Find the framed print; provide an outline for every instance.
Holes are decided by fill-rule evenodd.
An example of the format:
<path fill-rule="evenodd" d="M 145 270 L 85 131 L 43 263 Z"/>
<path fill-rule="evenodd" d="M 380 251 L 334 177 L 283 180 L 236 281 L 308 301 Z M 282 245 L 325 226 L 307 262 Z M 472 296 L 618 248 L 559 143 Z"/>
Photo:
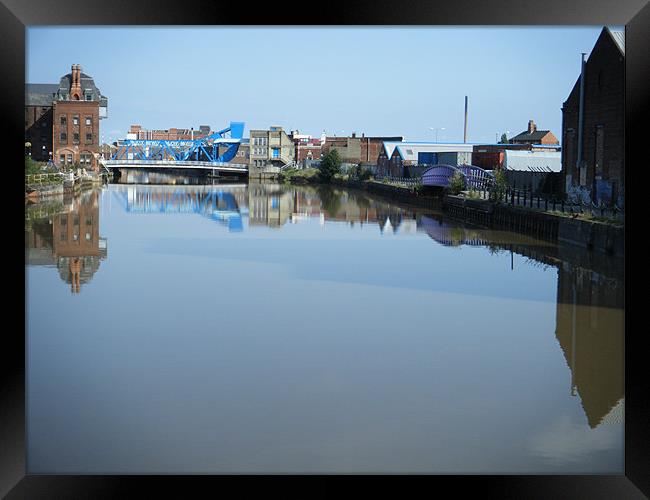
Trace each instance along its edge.
<path fill-rule="evenodd" d="M 645 498 L 649 490 L 647 389 L 640 337 L 629 325 L 628 267 L 630 178 L 625 169 L 641 151 L 642 112 L 648 104 L 649 5 L 637 0 L 617 4 L 493 2 L 434 2 L 251 6 L 212 2 L 103 5 L 99 2 L 2 0 L 2 109 L 12 156 L 7 165 L 25 164 L 25 224 L 24 322 L 7 329 L 2 400 L 1 492 L 8 498 L 123 497 L 139 486 L 182 495 L 188 486 L 295 483 L 299 492 L 317 480 L 365 479 L 396 490 L 423 482 L 496 498 Z M 17 197 L 20 174 L 10 169 L 11 193 Z"/>

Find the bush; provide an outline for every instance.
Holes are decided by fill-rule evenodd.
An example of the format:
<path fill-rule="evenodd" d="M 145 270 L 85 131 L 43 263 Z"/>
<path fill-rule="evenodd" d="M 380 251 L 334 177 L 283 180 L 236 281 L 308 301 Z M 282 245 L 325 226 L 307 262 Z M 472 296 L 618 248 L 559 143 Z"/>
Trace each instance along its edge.
<path fill-rule="evenodd" d="M 362 181 L 369 180 L 372 176 L 372 171 L 368 168 L 364 167 L 360 164 L 359 164 L 349 170 L 349 176 L 350 180 L 358 181 Z"/>
<path fill-rule="evenodd" d="M 31 157 L 27 156 L 25 158 L 25 174 L 27 175 L 43 173 L 41 169 L 42 165 L 38 162 L 34 161 Z"/>
<path fill-rule="evenodd" d="M 449 190 L 451 194 L 458 195 L 465 187 L 465 180 L 463 174 L 459 171 L 455 171 L 450 182 Z"/>

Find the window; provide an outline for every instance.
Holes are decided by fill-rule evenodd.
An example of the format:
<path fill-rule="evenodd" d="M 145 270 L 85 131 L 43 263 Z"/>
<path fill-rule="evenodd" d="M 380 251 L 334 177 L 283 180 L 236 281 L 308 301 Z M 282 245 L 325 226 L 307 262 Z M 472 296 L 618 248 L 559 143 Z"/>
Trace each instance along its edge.
<path fill-rule="evenodd" d="M 86 226 L 88 226 L 92 225 L 92 216 L 86 216 L 85 223 Z"/>
<path fill-rule="evenodd" d="M 72 154 L 68 154 L 67 156 L 67 160 L 69 164 L 72 164 L 73 162 L 73 156 Z"/>
<path fill-rule="evenodd" d="M 272 148 L 272 154 L 273 158 L 279 158 L 280 156 L 280 149 L 278 148 Z"/>
<path fill-rule="evenodd" d="M 87 101 L 91 101 L 92 99 L 92 95 L 89 93 L 88 92 L 85 96 L 85 100 Z"/>
<path fill-rule="evenodd" d="M 78 125 L 79 123 L 79 118 L 78 116 L 74 116 L 73 119 L 73 125 Z"/>
<path fill-rule="evenodd" d="M 93 140 L 92 133 L 87 133 L 86 136 L 86 143 L 88 143 L 92 144 Z"/>
<path fill-rule="evenodd" d="M 86 231 L 85 236 L 86 241 L 90 241 L 91 239 L 91 233 L 87 232 Z"/>
<path fill-rule="evenodd" d="M 60 235 L 60 241 L 66 241 L 67 239 L 67 234 L 65 232 L 61 232 Z"/>
<path fill-rule="evenodd" d="M 61 154 L 59 159 L 60 163 L 61 164 L 65 164 L 65 154 Z"/>
<path fill-rule="evenodd" d="M 67 143 L 67 133 L 63 132 L 60 135 L 60 142 L 63 143 Z"/>
<path fill-rule="evenodd" d="M 65 116 L 61 116 L 60 119 L 60 124 L 62 127 L 66 127 L 67 125 L 67 117 Z"/>
<path fill-rule="evenodd" d="M 73 136 L 73 142 L 74 144 L 78 144 L 79 142 L 79 133 L 74 133 Z"/>
<path fill-rule="evenodd" d="M 85 125 L 87 126 L 91 126 L 92 124 L 92 118 L 90 117 L 86 117 L 85 120 Z"/>
<path fill-rule="evenodd" d="M 60 218 L 60 223 L 62 226 L 66 226 L 67 224 L 67 217 L 66 215 L 62 215 Z"/>

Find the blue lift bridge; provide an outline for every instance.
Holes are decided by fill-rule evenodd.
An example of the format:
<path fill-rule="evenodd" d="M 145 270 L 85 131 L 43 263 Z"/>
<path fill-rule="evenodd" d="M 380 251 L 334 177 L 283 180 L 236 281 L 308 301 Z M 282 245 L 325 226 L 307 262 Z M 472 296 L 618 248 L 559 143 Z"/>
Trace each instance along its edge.
<path fill-rule="evenodd" d="M 210 170 L 217 172 L 246 173 L 247 169 L 245 165 L 229 163 L 237 154 L 244 132 L 244 122 L 231 122 L 229 127 L 223 129 L 201 138 L 192 140 L 145 140 L 127 139 L 121 142 L 118 149 L 109 160 L 103 160 L 102 164 L 107 168 L 139 168 L 174 169 L 195 169 Z"/>

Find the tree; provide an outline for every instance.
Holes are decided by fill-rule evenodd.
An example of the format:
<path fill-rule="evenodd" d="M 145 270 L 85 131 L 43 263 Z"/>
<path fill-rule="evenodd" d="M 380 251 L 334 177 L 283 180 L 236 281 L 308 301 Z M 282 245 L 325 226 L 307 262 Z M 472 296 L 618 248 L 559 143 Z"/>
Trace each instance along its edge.
<path fill-rule="evenodd" d="M 321 162 L 320 169 L 320 175 L 322 180 L 329 182 L 335 175 L 340 173 L 341 165 L 341 161 L 337 150 L 332 149 L 323 157 Z"/>
<path fill-rule="evenodd" d="M 506 133 L 503 133 L 499 142 L 501 144 L 508 144 L 509 142 L 508 138 Z"/>

